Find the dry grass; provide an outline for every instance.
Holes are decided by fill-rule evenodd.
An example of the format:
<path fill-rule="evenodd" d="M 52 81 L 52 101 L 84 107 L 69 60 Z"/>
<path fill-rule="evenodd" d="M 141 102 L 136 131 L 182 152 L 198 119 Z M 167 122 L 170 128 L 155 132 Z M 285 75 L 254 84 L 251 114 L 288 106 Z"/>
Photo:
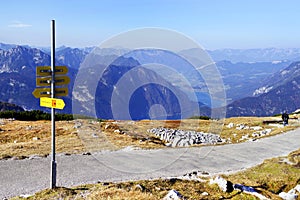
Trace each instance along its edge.
<path fill-rule="evenodd" d="M 101 183 L 93 185 L 85 185 L 72 188 L 58 188 L 54 190 L 44 190 L 27 199 L 39 199 L 43 200 L 54 199 L 85 199 L 100 200 L 105 199 L 124 200 L 139 199 L 152 200 L 161 199 L 167 194 L 169 190 L 174 189 L 178 191 L 187 199 L 219 199 L 250 200 L 257 199 L 253 196 L 240 192 L 236 190 L 230 193 L 222 192 L 217 185 L 209 185 L 209 177 L 200 177 L 204 181 L 192 181 L 176 179 L 177 178 L 169 179 L 146 180 L 138 181 L 134 181 L 119 183 Z M 254 187 L 258 192 L 271 199 L 279 200 L 278 194 L 282 191 L 286 192 L 300 183 L 300 150 L 293 152 L 289 155 L 290 156 L 271 159 L 266 161 L 260 165 L 250 169 L 229 175 L 223 175 L 224 178 L 232 182 Z M 207 192 L 209 195 L 203 195 L 203 192 Z M 20 199 L 19 196 L 13 199 Z"/>
<path fill-rule="evenodd" d="M 278 134 L 292 130 L 299 127 L 300 125 L 298 119 L 296 120 L 290 120 L 290 124 L 289 126 L 281 127 L 276 127 L 271 125 L 273 124 L 264 123 L 264 121 L 278 121 L 282 118 L 278 117 L 239 117 L 237 118 L 229 118 L 225 119 L 224 125 L 221 133 L 220 136 L 232 142 L 233 143 L 237 143 L 247 141 L 242 139 L 243 136 L 248 136 L 249 139 L 254 138 L 251 133 L 258 132 L 251 129 L 252 128 L 248 129 L 237 130 L 235 125 L 243 124 L 249 127 L 253 127 L 258 126 L 263 128 L 260 130 L 270 129 L 272 130 L 270 134 L 266 136 L 270 136 Z M 233 123 L 235 126 L 234 128 L 228 128 L 227 125 L 231 123 Z M 276 123 L 279 125 L 281 124 Z"/>
<path fill-rule="evenodd" d="M 51 150 L 51 126 L 50 121 L 36 121 L 32 122 L 22 121 L 16 121 L 2 120 L 0 135 L 0 158 L 4 158 L 17 157 L 21 158 L 32 155 L 38 155 L 45 156 L 49 154 Z M 74 124 L 73 122 L 56 122 L 56 151 L 59 153 L 78 153 L 86 150 L 77 134 L 76 130 L 73 128 Z"/>
<path fill-rule="evenodd" d="M 274 158 L 266 161 L 262 164 L 253 168 L 231 175 L 227 177 L 230 181 L 246 185 L 251 186 L 258 190 L 263 194 L 271 199 L 282 199 L 278 197 L 278 194 L 283 191 L 287 192 L 298 184 L 300 184 L 300 149 L 291 153 L 288 157 L 284 157 Z"/>
<path fill-rule="evenodd" d="M 61 121 L 56 122 L 56 151 L 59 153 L 78 153 L 106 150 L 116 150 L 130 146 L 136 148 L 150 149 L 159 148 L 166 148 L 163 141 L 160 140 L 152 134 L 147 132 L 148 129 L 162 127 L 176 129 L 200 131 L 217 133 L 229 143 L 234 143 L 243 142 L 242 137 L 247 135 L 249 139 L 253 138 L 252 133 L 256 131 L 249 129 L 237 130 L 236 127 L 232 128 L 227 127 L 228 123 L 243 124 L 249 127 L 256 126 L 260 126 L 264 129 L 273 129 L 269 136 L 292 130 L 300 126 L 298 120 L 290 120 L 290 126 L 279 128 L 262 123 L 266 120 L 280 120 L 280 118 L 238 117 L 240 118 L 229 118 L 222 121 L 190 119 L 182 120 L 156 121 L 147 120 L 135 121 L 110 121 L 100 122 L 91 120 Z M 49 154 L 51 150 L 51 125 L 50 121 L 18 121 L 0 120 L 0 159 L 15 157 L 23 158 L 32 155 L 38 155 L 45 156 Z M 79 123 L 82 125 L 78 128 L 74 128 L 74 125 Z M 34 138 L 38 138 L 36 141 Z"/>
<path fill-rule="evenodd" d="M 96 151 L 104 149 L 116 150 L 128 146 L 143 148 L 165 148 L 164 143 L 147 132 L 148 129 L 158 127 L 164 127 L 176 129 L 201 131 L 206 132 L 217 130 L 221 126 L 220 136 L 233 143 L 242 142 L 241 137 L 247 135 L 251 138 L 254 131 L 250 129 L 237 130 L 236 128 L 227 128 L 228 123 L 243 124 L 250 127 L 255 126 L 260 126 L 264 129 L 272 129 L 271 135 L 277 134 L 300 127 L 298 120 L 290 120 L 290 126 L 277 128 L 263 123 L 266 120 L 278 120 L 281 118 L 269 118 L 243 117 L 241 118 L 230 118 L 223 121 L 198 120 L 193 119 L 178 121 L 179 120 L 166 121 L 151 121 L 147 120 L 137 121 L 111 121 L 101 122 L 87 120 L 64 122 L 56 122 L 57 134 L 56 141 L 57 153 L 81 153 L 87 151 Z M 72 188 L 58 188 L 54 190 L 44 190 L 29 198 L 30 199 L 115 199 L 161 199 L 167 194 L 169 190 L 174 189 L 181 193 L 188 199 L 255 199 L 253 196 L 235 191 L 231 193 L 224 193 L 215 185 L 209 185 L 208 180 L 202 177 L 206 182 L 180 180 L 178 179 L 165 180 L 163 179 L 146 181 L 137 181 L 131 182 L 88 185 Z M 222 176 L 234 183 L 239 183 L 254 187 L 266 196 L 272 199 L 279 199 L 277 195 L 280 191 L 287 191 L 297 184 L 300 184 L 300 149 L 285 157 L 271 159 L 256 167 L 234 174 Z M 44 155 L 49 154 L 51 141 L 50 126 L 50 121 L 39 121 L 31 122 L 0 120 L 0 158 L 8 158 L 14 156 L 22 158 L 33 154 Z M 77 129 L 73 126 L 79 122 L 81 123 L 81 127 Z M 209 196 L 204 196 L 202 192 L 207 192 Z M 37 140 L 33 140 L 34 137 L 40 138 Z"/>

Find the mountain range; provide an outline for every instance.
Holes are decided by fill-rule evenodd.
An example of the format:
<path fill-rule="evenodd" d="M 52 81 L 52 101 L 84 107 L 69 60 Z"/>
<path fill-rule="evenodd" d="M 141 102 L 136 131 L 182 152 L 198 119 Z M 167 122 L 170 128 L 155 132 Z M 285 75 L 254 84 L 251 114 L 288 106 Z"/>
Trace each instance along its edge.
<path fill-rule="evenodd" d="M 122 96 L 116 95 L 115 87 L 126 73 L 136 70 L 136 75 L 127 77 L 129 81 L 135 79 L 139 82 L 146 80 L 158 80 L 163 84 L 147 84 L 137 88 L 132 95 L 128 103 L 131 118 L 135 119 L 154 118 L 160 119 L 159 114 L 163 115 L 167 114 L 167 118 L 174 119 L 182 117 L 179 104 L 181 100 L 187 105 L 200 106 L 201 115 L 210 115 L 212 105 L 210 96 L 204 81 L 201 77 L 197 77 L 193 71 L 187 71 L 188 65 L 181 61 L 175 56 L 160 50 L 153 50 L 145 52 L 140 52 L 134 56 L 120 57 L 119 55 L 131 51 L 127 49 L 99 49 L 101 56 L 96 58 L 103 64 L 109 63 L 101 79 L 95 79 L 93 74 L 99 65 L 80 68 L 92 50 L 92 48 L 78 48 L 62 47 L 56 50 L 56 65 L 68 65 L 71 82 L 68 87 L 70 92 L 68 96 L 63 98 L 68 106 L 61 112 L 72 113 L 74 105 L 78 105 L 78 112 L 85 114 L 96 115 L 100 118 L 110 118 L 115 117 L 110 98 L 122 99 Z M 234 50 L 230 49 L 207 51 L 214 60 L 218 70 L 221 74 L 226 92 L 227 104 L 227 116 L 263 116 L 277 114 L 283 111 L 292 112 L 300 107 L 299 97 L 300 85 L 299 49 L 280 49 L 271 48 L 267 49 Z M 35 66 L 45 66 L 50 65 L 50 56 L 47 48 L 33 48 L 29 46 L 12 45 L 0 43 L 0 102 L 6 102 L 19 105 L 26 110 L 36 109 L 49 110 L 39 106 L 39 100 L 34 98 L 31 93 L 36 88 L 35 81 Z M 172 66 L 192 84 L 193 89 L 197 89 L 196 99 L 190 97 L 191 90 L 185 90 L 179 76 L 175 76 L 165 71 L 157 71 L 139 67 L 149 61 L 166 65 Z M 77 94 L 72 93 L 75 81 L 79 72 L 84 72 L 91 82 L 87 83 L 81 82 L 82 88 Z M 93 94 L 95 91 L 95 98 L 83 100 L 84 95 Z M 89 112 L 89 105 L 96 105 L 96 113 Z M 192 53 L 193 49 L 185 51 Z M 190 112 L 185 117 L 194 113 Z M 94 92 L 89 88 L 95 88 Z"/>
<path fill-rule="evenodd" d="M 300 48 L 259 48 L 255 49 L 223 49 L 211 50 L 207 50 L 208 52 L 211 56 L 213 60 L 217 62 L 219 61 L 226 60 L 230 61 L 234 63 L 241 62 L 263 62 L 282 61 L 286 60 L 293 61 L 299 61 L 300 59 Z"/>
<path fill-rule="evenodd" d="M 294 62 L 286 68 L 281 70 L 273 75 L 266 79 L 263 85 L 254 92 L 252 97 L 247 97 L 236 101 L 232 103 L 227 106 L 227 116 L 267 116 L 281 113 L 286 112 L 292 112 L 297 110 L 300 106 L 300 97 L 299 99 L 300 91 L 300 62 Z"/>

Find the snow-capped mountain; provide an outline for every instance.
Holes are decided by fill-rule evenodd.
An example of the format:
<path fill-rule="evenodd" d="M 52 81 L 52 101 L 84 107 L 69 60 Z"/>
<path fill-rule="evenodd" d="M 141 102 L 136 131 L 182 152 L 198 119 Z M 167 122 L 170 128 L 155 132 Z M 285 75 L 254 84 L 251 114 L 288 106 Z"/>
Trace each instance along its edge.
<path fill-rule="evenodd" d="M 73 68 L 74 69 L 79 69 L 81 63 L 82 63 L 86 56 L 89 52 L 84 50 L 82 50 L 77 48 L 63 47 L 64 48 L 57 49 L 56 52 L 56 58 L 59 62 L 63 63 L 69 67 Z"/>
<path fill-rule="evenodd" d="M 16 47 L 17 45 L 12 44 L 8 44 L 0 43 L 0 49 L 5 50 L 11 49 Z"/>
<path fill-rule="evenodd" d="M 136 67 L 150 62 L 172 67 L 176 72 L 176 76 L 163 68 L 155 71 L 145 68 L 137 69 L 137 75 L 129 77 L 133 80 L 160 80 L 165 86 L 149 84 L 139 88 L 133 93 L 130 108 L 135 119 L 147 118 L 153 104 L 163 104 L 169 116 L 178 117 L 178 100 L 171 91 L 177 91 L 185 101 L 197 101 L 189 97 L 188 90 L 179 91 L 184 84 L 179 77 L 184 75 L 186 79 L 194 88 L 197 93 L 198 101 L 202 102 L 209 106 L 211 100 L 205 84 L 202 78 L 196 75 L 195 71 L 189 69 L 188 63 L 183 62 L 171 53 L 156 50 L 140 51 L 134 54 L 128 49 L 99 49 L 62 47 L 56 50 L 57 65 L 65 65 L 69 67 L 69 75 L 72 81 L 69 85 L 69 96 L 64 99 L 67 105 L 63 112 L 72 112 L 72 95 L 73 85 L 79 69 L 85 72 L 84 76 L 89 78 L 86 84 L 82 83 L 82 92 L 75 93 L 74 98 L 83 110 L 89 107 L 84 104 L 93 101 L 97 102 L 97 112 L 99 116 L 108 118 L 112 116 L 110 101 L 112 91 L 116 90 L 116 83 L 125 75 Z M 278 50 L 274 49 L 258 49 L 255 54 L 254 49 L 239 51 L 239 55 L 244 54 L 244 61 L 251 57 L 251 63 L 245 62 L 218 61 L 216 65 L 222 77 L 228 98 L 232 103 L 228 105 L 228 116 L 247 115 L 266 115 L 278 113 L 283 109 L 289 111 L 299 109 L 298 100 L 299 91 L 300 64 L 296 62 L 290 65 L 292 59 L 296 59 L 297 49 Z M 27 109 L 44 109 L 39 106 L 39 100 L 33 97 L 32 92 L 36 87 L 35 78 L 35 66 L 50 66 L 50 55 L 40 49 L 24 46 L 0 44 L 0 55 L 0 101 L 17 104 Z M 90 51 L 97 51 L 101 54 L 94 58 L 101 63 L 108 66 L 102 78 L 97 81 L 93 74 L 96 66 L 90 66 L 82 65 L 88 57 L 94 56 Z M 209 115 L 210 110 L 199 103 L 204 115 Z M 91 100 L 92 93 L 89 89 L 96 84 L 95 98 Z M 226 50 L 227 54 L 231 53 L 229 58 L 233 58 L 234 50 Z M 256 62 L 262 58 L 273 61 L 270 62 Z M 187 50 L 183 53 L 193 52 L 193 50 Z M 285 52 L 282 56 L 279 52 Z"/>
<path fill-rule="evenodd" d="M 300 59 L 300 48 L 262 48 L 258 49 L 226 49 L 208 50 L 208 52 L 214 61 L 219 61 L 226 60 L 230 61 L 234 63 L 241 62 L 269 62 L 286 60 L 293 61 L 299 61 Z"/>
<path fill-rule="evenodd" d="M 36 87 L 36 66 L 50 66 L 50 55 L 49 55 L 38 49 L 34 48 L 29 48 L 22 46 L 17 46 L 7 49 L 9 50 L 0 50 L 0 101 L 5 102 L 13 103 L 23 107 L 27 109 L 44 109 L 39 106 L 39 100 L 33 97 L 32 93 Z M 73 80 L 74 76 L 74 72 L 71 70 L 69 74 Z M 63 64 L 61 63 L 57 61 L 58 64 Z"/>
<path fill-rule="evenodd" d="M 282 85 L 299 76 L 300 76 L 300 62 L 297 62 L 293 63 L 286 68 L 282 69 L 268 77 L 264 82 L 261 87 L 257 88 L 253 94 L 253 96 L 258 96 L 262 94 L 267 93 L 272 89 Z"/>
<path fill-rule="evenodd" d="M 236 101 L 232 103 L 227 106 L 227 116 L 268 116 L 281 113 L 285 111 L 292 112 L 300 108 L 300 97 L 299 99 L 300 91 L 300 62 L 295 62 L 286 68 L 278 72 L 273 75 L 267 80 L 266 85 L 256 90 L 256 96 L 252 97 L 247 97 Z"/>
<path fill-rule="evenodd" d="M 277 62 L 266 62 L 244 63 L 241 62 L 237 63 L 233 63 L 229 61 L 221 61 L 216 63 L 217 66 L 223 78 L 223 81 L 225 85 L 227 98 L 229 102 L 250 96 L 254 93 L 265 91 L 265 92 L 269 90 L 271 86 L 266 87 L 263 85 L 266 81 L 269 82 L 269 77 L 281 70 L 287 67 L 291 62 L 287 61 Z M 261 88 L 258 90 L 256 89 Z"/>
<path fill-rule="evenodd" d="M 22 46 L 16 46 L 15 48 L 11 48 L 7 50 L 0 50 L 0 73 L 7 72 L 7 73 L 14 72 L 28 71 L 30 73 L 29 71 L 35 70 L 35 66 L 43 65 L 50 62 L 50 58 L 49 56 L 38 49 L 32 48 L 26 48 Z"/>
<path fill-rule="evenodd" d="M 193 106 L 199 106 L 199 103 L 191 101 L 188 97 L 180 88 L 173 85 L 164 78 L 158 73 L 145 67 L 141 67 L 141 64 L 131 56 L 127 57 L 121 56 L 115 58 L 110 54 L 111 62 L 108 66 L 100 62 L 109 60 L 103 60 L 103 55 L 94 54 L 92 62 L 83 67 L 77 77 L 77 83 L 74 87 L 73 96 L 73 104 L 76 109 L 74 113 L 88 115 L 95 115 L 99 118 L 112 119 L 162 119 L 166 118 L 171 119 L 179 119 L 183 117 L 192 116 L 194 112 Z M 202 109 L 203 115 L 209 115 L 208 109 Z M 157 105 L 161 106 L 159 110 L 153 109 Z M 99 73 L 103 75 L 98 77 Z M 99 60 L 95 58 L 99 56 Z"/>

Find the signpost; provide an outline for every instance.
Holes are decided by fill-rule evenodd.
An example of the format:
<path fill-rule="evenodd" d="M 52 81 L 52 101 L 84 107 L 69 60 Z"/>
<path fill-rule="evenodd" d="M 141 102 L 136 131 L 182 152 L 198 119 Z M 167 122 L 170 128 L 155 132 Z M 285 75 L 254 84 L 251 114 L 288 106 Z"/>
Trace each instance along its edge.
<path fill-rule="evenodd" d="M 52 189 L 56 187 L 56 176 L 57 168 L 55 156 L 55 108 L 51 108 L 51 122 L 52 126 L 51 127 L 52 143 L 51 148 L 52 146 L 52 151 L 51 168 L 51 172 L 50 177 L 51 175 L 50 188 Z M 51 98 L 55 98 L 55 54 L 55 22 L 53 19 L 51 22 L 52 31 L 51 38 L 51 82 Z"/>
<path fill-rule="evenodd" d="M 67 76 L 62 76 L 68 74 L 68 68 L 65 66 L 55 66 L 55 20 L 51 20 L 51 66 L 38 66 L 36 69 L 36 83 L 37 87 L 32 93 L 35 98 L 40 98 L 40 106 L 45 107 L 51 108 L 51 126 L 52 144 L 51 163 L 50 186 L 51 190 L 56 187 L 56 169 L 55 148 L 55 109 L 63 109 L 65 106 L 64 100 L 55 98 L 57 96 L 68 96 L 68 87 L 55 87 L 60 86 L 66 85 L 70 83 L 70 78 Z"/>

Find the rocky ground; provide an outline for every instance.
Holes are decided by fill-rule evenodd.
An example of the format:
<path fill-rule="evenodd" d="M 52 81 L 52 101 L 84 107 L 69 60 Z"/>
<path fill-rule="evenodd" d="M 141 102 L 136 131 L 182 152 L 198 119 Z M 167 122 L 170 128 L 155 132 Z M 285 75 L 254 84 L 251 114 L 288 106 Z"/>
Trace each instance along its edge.
<path fill-rule="evenodd" d="M 265 159 L 280 155 L 285 155 L 299 147 L 299 134 L 294 133 L 287 137 L 281 133 L 297 127 L 298 121 L 291 121 L 291 126 L 283 127 L 272 119 L 272 123 L 263 123 L 269 119 L 261 118 L 233 118 L 224 120 L 222 131 L 214 134 L 209 127 L 212 122 L 207 120 L 159 121 L 109 121 L 101 122 L 93 120 L 78 120 L 66 122 L 57 122 L 57 145 L 60 177 L 58 183 L 63 186 L 69 186 L 84 183 L 91 183 L 95 181 L 118 181 L 144 179 L 150 179 L 156 177 L 176 176 L 194 171 L 207 171 L 211 174 L 238 170 L 259 164 Z M 0 146 L 3 159 L 0 163 L 2 185 L 1 188 L 5 188 L 1 193 L 1 197 L 21 194 L 25 194 L 42 189 L 47 188 L 48 182 L 47 178 L 49 173 L 50 131 L 50 121 L 24 122 L 12 120 L 1 120 L 0 131 Z M 190 145 L 198 148 L 182 148 Z M 208 146 L 212 144 L 223 144 L 218 146 Z M 231 143 L 241 143 L 236 146 Z M 278 136 L 266 138 L 278 134 Z M 241 149 L 236 149 L 240 145 Z"/>

